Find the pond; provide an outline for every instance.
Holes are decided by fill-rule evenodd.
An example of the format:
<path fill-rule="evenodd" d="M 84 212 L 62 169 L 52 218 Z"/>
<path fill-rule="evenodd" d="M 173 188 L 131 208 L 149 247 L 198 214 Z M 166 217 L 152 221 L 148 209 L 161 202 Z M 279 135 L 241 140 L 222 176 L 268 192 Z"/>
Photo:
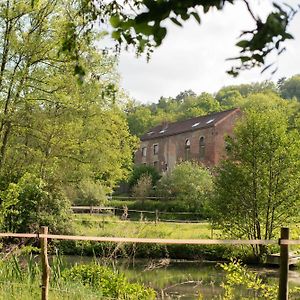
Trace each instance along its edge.
<path fill-rule="evenodd" d="M 134 261 L 128 260 L 118 260 L 113 263 L 114 268 L 126 274 L 126 276 L 130 281 L 142 283 L 155 289 L 158 293 L 160 299 L 169 300 L 173 299 L 190 300 L 195 300 L 199 299 L 199 294 L 203 295 L 203 299 L 211 300 L 212 299 L 222 299 L 223 291 L 221 285 L 224 280 L 225 274 L 220 267 L 218 262 L 196 261 L 172 261 L 167 259 L 159 260 L 151 260 L 139 259 Z M 270 281 L 278 282 L 279 269 L 275 268 L 255 267 L 248 267 Z M 300 272 L 295 270 L 289 270 L 289 280 L 291 286 L 300 286 Z M 66 260 L 72 263 L 86 263 L 92 260 L 90 257 L 66 257 Z M 248 291 L 239 290 L 238 292 L 242 294 L 248 294 Z"/>

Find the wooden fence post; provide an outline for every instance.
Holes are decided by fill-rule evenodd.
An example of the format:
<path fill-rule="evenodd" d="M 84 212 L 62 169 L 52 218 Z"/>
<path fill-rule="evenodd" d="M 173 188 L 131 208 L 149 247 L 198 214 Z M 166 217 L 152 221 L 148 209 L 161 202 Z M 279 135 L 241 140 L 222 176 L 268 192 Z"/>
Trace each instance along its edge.
<path fill-rule="evenodd" d="M 143 222 L 143 212 L 140 212 L 140 222 Z"/>
<path fill-rule="evenodd" d="M 42 290 L 41 299 L 44 300 L 48 300 L 49 287 L 50 269 L 48 260 L 47 247 L 47 236 L 40 238 L 41 248 L 41 253 L 42 273 L 42 281 L 41 286 Z M 48 235 L 48 227 L 42 225 L 40 233 L 44 235 Z"/>
<path fill-rule="evenodd" d="M 278 299 L 281 300 L 288 300 L 288 281 L 289 261 L 289 245 L 282 245 L 280 242 L 280 271 L 279 286 Z M 285 240 L 289 239 L 289 228 L 285 227 L 281 228 L 281 233 L 280 240 L 284 239 Z"/>
<path fill-rule="evenodd" d="M 159 219 L 159 213 L 157 209 L 155 211 L 155 224 L 157 224 Z"/>

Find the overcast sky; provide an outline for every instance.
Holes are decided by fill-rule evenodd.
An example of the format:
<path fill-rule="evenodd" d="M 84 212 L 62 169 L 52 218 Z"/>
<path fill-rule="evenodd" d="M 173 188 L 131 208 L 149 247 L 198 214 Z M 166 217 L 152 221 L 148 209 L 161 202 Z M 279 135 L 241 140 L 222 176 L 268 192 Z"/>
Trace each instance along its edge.
<path fill-rule="evenodd" d="M 172 24 L 168 25 L 168 34 L 162 45 L 156 50 L 147 64 L 145 57 L 136 58 L 135 53 L 123 51 L 120 56 L 119 69 L 121 76 L 121 84 L 131 97 L 141 102 L 157 102 L 161 96 L 175 96 L 181 91 L 191 89 L 198 94 L 204 91 L 214 93 L 223 86 L 233 84 L 248 83 L 267 79 L 276 80 L 282 77 L 289 77 L 300 72 L 300 12 L 294 18 L 289 30 L 294 35 L 295 39 L 286 43 L 287 50 L 279 58 L 275 58 L 279 68 L 278 72 L 271 77 L 270 72 L 261 74 L 259 70 L 245 71 L 237 78 L 233 78 L 226 74 L 232 63 L 225 59 L 238 55 L 238 48 L 234 46 L 241 31 L 253 28 L 253 22 L 247 12 L 245 5 L 242 1 L 234 5 L 227 5 L 223 11 L 214 11 L 202 16 L 202 22 L 200 26 L 193 20 L 186 22 L 182 28 Z M 266 0 L 251 1 L 251 4 L 256 3 L 255 12 L 263 17 L 270 9 L 270 1 Z M 298 0 L 292 1 L 288 3 L 299 3 Z"/>

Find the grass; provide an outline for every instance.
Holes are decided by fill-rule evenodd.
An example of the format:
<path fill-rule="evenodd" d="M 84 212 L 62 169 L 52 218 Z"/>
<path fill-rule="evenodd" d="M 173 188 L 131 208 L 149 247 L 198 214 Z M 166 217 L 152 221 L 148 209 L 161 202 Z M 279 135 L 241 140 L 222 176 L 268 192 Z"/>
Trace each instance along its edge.
<path fill-rule="evenodd" d="M 159 222 L 156 224 L 153 222 L 125 221 L 121 221 L 119 218 L 115 217 L 84 214 L 76 214 L 73 221 L 75 233 L 79 235 L 101 236 L 130 237 L 153 238 L 192 239 L 204 239 L 211 238 L 211 226 L 208 222 L 196 223 L 187 223 Z M 214 237 L 219 236 L 219 231 L 213 230 Z"/>
<path fill-rule="evenodd" d="M 155 292 L 140 284 L 132 285 L 125 276 L 106 266 L 102 266 L 95 262 L 79 266 L 71 266 L 63 261 L 60 256 L 54 256 L 50 263 L 51 267 L 49 294 L 49 299 L 54 300 L 79 299 L 77 300 L 102 299 L 112 299 L 145 300 L 145 295 L 153 295 L 148 299 L 154 299 Z M 0 258 L 0 300 L 33 300 L 41 298 L 41 285 L 40 287 L 42 272 L 39 262 L 38 255 L 26 254 L 34 249 L 25 246 L 18 249 L 20 250 L 6 258 Z M 138 296 L 143 295 L 143 297 Z"/>
<path fill-rule="evenodd" d="M 8 259 L 0 259 L 0 300 L 20 300 L 18 299 L 26 300 L 41 299 L 41 290 L 40 285 L 41 271 L 36 257 L 32 255 L 26 256 L 26 251 L 21 250 L 17 256 L 14 255 Z M 49 299 L 54 300 L 79 299 L 77 300 L 92 299 L 97 299 L 99 292 L 77 283 L 75 284 L 71 282 L 61 281 L 59 276 L 65 267 L 65 266 L 60 263 L 60 260 L 54 260 L 53 259 L 49 295 Z M 23 252 L 25 256 L 21 261 L 19 257 Z"/>
<path fill-rule="evenodd" d="M 84 214 L 76 214 L 73 221 L 75 233 L 79 235 L 101 236 L 155 238 L 176 239 L 208 239 L 212 238 L 212 231 L 211 226 L 208 222 L 194 223 L 159 222 L 156 224 L 152 221 L 145 221 L 141 222 L 137 221 L 121 221 L 117 216 L 107 216 Z M 251 247 L 247 246 L 240 247 L 238 246 L 216 246 L 199 246 L 197 251 L 206 258 L 209 253 L 209 259 L 219 258 L 221 257 L 227 259 L 230 255 L 242 258 L 248 261 L 248 257 L 250 254 L 250 261 L 252 260 L 251 255 Z M 290 226 L 290 239 L 300 239 L 300 224 L 295 224 Z M 169 248 L 173 249 L 178 248 L 175 258 L 180 258 L 179 252 L 186 254 L 191 247 L 187 246 L 181 249 L 179 246 L 168 247 L 168 251 L 171 252 Z M 213 238 L 220 239 L 225 238 L 223 237 L 220 230 L 213 229 Z M 279 245 L 270 245 L 269 250 L 273 253 L 279 252 Z M 296 245 L 291 245 L 290 250 L 300 254 L 300 246 Z M 192 259 L 194 254 L 188 256 L 184 258 Z M 274 235 L 279 237 L 279 231 Z M 202 249 L 206 249 L 204 255 Z M 223 250 L 225 254 L 221 254 Z M 216 254 L 213 253 L 215 249 Z"/>
<path fill-rule="evenodd" d="M 239 247 L 233 247 L 229 245 L 173 245 L 118 243 L 105 242 L 101 243 L 84 241 L 70 242 L 72 241 L 58 241 L 55 246 L 62 253 L 68 255 L 79 255 L 96 256 L 110 258 L 160 258 L 183 259 L 193 260 L 204 259 L 213 260 L 224 259 Z M 93 236 L 127 237 L 144 238 L 181 239 L 207 239 L 211 238 L 211 226 L 208 222 L 196 223 L 176 223 L 158 222 L 156 225 L 155 222 L 121 221 L 118 217 L 112 216 L 107 216 L 83 214 L 76 214 L 73 220 L 73 227 L 74 233 L 78 235 Z M 213 230 L 213 238 L 221 238 L 219 230 Z M 242 249 L 242 253 L 246 252 Z"/>
<path fill-rule="evenodd" d="M 39 281 L 36 281 L 30 284 L 23 284 L 22 282 L 14 281 L 12 282 L 6 282 L 0 283 L 0 299 L 3 300 L 32 300 L 41 298 L 41 290 Z M 49 293 L 49 299 L 54 300 L 74 300 L 72 299 L 80 300 L 99 299 L 99 292 L 91 290 L 92 289 L 76 284 L 68 284 L 60 288 L 50 288 Z M 22 296 L 20 299 L 20 294 Z"/>

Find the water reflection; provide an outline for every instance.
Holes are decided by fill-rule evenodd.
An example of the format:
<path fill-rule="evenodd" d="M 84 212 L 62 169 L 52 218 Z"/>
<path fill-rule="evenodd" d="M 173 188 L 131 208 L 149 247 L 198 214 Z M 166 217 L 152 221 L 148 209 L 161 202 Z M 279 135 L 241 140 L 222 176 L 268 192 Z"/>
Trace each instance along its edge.
<path fill-rule="evenodd" d="M 112 267 L 126 274 L 126 276 L 130 281 L 142 283 L 147 286 L 153 287 L 158 293 L 160 299 L 167 300 L 175 299 L 188 300 L 195 300 L 199 299 L 199 293 L 204 297 L 202 299 L 212 300 L 210 299 L 221 299 L 224 292 L 221 286 L 225 278 L 225 274 L 217 262 L 181 261 L 157 260 L 142 260 L 121 260 L 113 261 Z M 269 281 L 278 282 L 278 269 L 255 267 L 257 268 L 250 267 L 251 270 L 256 272 Z M 300 272 L 294 270 L 289 272 L 289 276 L 290 286 L 300 286 Z M 66 259 L 71 263 L 86 263 L 92 261 L 92 258 L 80 257 L 67 257 Z M 251 292 L 240 289 L 237 292 L 240 296 L 251 293 Z"/>
<path fill-rule="evenodd" d="M 155 264 L 155 262 L 140 261 L 136 261 L 134 264 L 120 263 L 117 268 L 125 273 L 129 280 L 143 283 L 156 289 L 162 299 L 180 299 L 191 300 L 198 299 L 200 292 L 204 297 L 204 299 L 212 299 L 217 295 L 222 295 L 222 289 L 220 286 L 224 277 L 224 273 L 216 262 L 171 262 L 166 266 L 160 268 L 157 262 L 158 268 L 149 268 L 149 264 Z"/>

